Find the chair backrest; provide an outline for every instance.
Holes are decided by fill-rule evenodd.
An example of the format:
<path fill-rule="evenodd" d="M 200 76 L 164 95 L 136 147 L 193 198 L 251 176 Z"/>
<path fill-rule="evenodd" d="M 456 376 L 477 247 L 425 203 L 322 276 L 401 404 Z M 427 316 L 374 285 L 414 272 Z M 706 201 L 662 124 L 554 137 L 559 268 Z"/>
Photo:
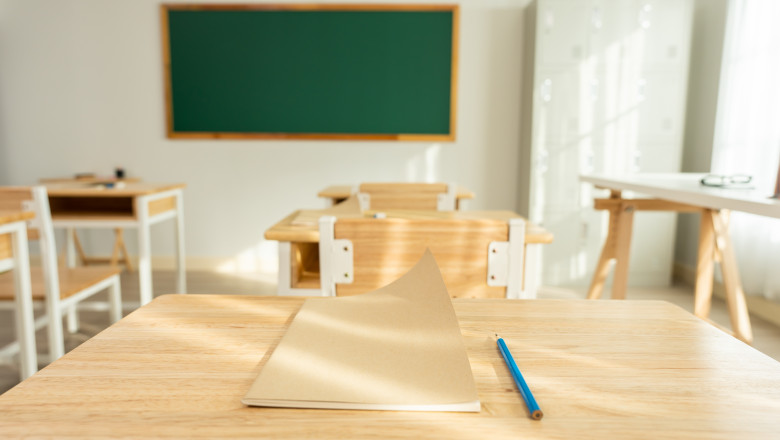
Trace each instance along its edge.
<path fill-rule="evenodd" d="M 442 183 L 362 183 L 358 189 L 358 196 L 363 210 L 384 210 L 397 209 L 420 210 L 454 210 L 456 206 L 457 185 Z"/>
<path fill-rule="evenodd" d="M 57 257 L 53 226 L 47 193 L 45 186 L 35 186 L 31 187 L 0 187 L 0 209 L 18 209 L 35 212 L 35 218 L 28 222 L 28 241 L 38 240 L 39 242 L 46 292 L 52 292 L 54 297 L 59 298 L 59 283 L 57 265 Z"/>
<path fill-rule="evenodd" d="M 320 271 L 323 296 L 344 296 L 369 292 L 388 284 L 402 276 L 418 261 L 426 249 L 430 249 L 437 261 L 451 297 L 478 298 L 517 298 L 521 297 L 525 225 L 522 219 L 513 219 L 509 222 L 497 220 L 457 219 L 360 218 L 338 219 L 324 216 L 320 221 Z"/>

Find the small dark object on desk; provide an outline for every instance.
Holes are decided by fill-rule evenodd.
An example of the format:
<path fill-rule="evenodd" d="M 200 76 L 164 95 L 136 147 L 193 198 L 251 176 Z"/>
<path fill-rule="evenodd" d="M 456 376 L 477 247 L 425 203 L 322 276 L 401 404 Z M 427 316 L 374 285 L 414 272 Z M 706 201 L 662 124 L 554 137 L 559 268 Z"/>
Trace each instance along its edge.
<path fill-rule="evenodd" d="M 91 179 L 95 177 L 95 173 L 87 172 L 85 173 L 79 173 L 75 174 L 75 179 L 79 180 L 80 179 Z"/>

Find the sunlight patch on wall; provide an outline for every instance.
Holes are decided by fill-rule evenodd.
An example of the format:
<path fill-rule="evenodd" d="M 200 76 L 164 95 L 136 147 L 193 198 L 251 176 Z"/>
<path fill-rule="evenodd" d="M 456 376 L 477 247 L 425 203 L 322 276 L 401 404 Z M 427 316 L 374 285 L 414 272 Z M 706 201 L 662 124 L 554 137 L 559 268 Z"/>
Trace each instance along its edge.
<path fill-rule="evenodd" d="M 439 166 L 440 160 L 441 144 L 435 143 L 426 148 L 423 152 L 414 156 L 407 161 L 406 168 L 406 180 L 410 182 L 427 182 L 429 183 L 438 182 L 440 178 Z"/>
<path fill-rule="evenodd" d="M 240 252 L 236 255 L 218 266 L 216 270 L 220 273 L 240 274 L 277 273 L 279 269 L 278 260 L 278 243 L 275 241 L 262 241 Z"/>

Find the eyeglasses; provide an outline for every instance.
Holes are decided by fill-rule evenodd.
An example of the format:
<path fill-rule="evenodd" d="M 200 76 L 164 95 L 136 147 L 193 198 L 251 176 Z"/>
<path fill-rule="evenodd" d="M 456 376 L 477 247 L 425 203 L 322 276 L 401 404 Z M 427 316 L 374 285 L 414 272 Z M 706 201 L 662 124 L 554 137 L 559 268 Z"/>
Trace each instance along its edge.
<path fill-rule="evenodd" d="M 711 174 L 703 177 L 700 181 L 702 185 L 716 187 L 723 187 L 733 185 L 747 184 L 751 182 L 753 176 L 739 174 L 733 175 L 715 175 Z"/>

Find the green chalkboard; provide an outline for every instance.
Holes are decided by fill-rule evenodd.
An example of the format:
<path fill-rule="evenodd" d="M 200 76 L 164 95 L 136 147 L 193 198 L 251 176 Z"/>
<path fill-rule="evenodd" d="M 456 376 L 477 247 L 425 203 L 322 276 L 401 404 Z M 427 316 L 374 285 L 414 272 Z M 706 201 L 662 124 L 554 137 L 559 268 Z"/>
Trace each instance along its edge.
<path fill-rule="evenodd" d="M 458 7 L 453 5 L 228 5 L 162 5 L 168 136 L 174 138 L 294 138 L 335 139 L 454 140 Z"/>

